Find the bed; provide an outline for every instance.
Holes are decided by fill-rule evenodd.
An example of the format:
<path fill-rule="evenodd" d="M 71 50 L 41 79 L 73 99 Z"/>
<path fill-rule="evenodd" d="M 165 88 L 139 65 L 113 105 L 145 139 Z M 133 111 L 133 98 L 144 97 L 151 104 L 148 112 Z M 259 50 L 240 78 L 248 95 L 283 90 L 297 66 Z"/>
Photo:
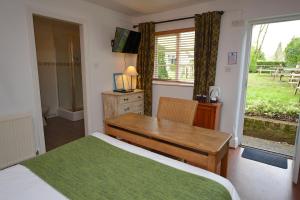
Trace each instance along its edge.
<path fill-rule="evenodd" d="M 154 199 L 191 199 L 225 199 L 240 200 L 238 194 L 230 181 L 220 176 L 207 171 L 149 151 L 118 140 L 102 133 L 97 132 L 89 136 L 58 148 L 35 158 L 0 171 L 0 199 L 19 199 L 28 200 L 41 199 L 46 200 L 55 199 L 59 200 L 68 199 L 145 199 L 149 200 Z"/>

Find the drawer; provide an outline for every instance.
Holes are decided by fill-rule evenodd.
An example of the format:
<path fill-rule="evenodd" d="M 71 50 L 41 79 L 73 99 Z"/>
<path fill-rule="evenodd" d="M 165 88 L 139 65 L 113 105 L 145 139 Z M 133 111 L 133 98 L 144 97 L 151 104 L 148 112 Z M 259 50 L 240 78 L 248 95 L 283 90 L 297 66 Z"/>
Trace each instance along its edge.
<path fill-rule="evenodd" d="M 142 111 L 144 106 L 143 104 L 145 103 L 142 101 L 135 101 L 137 102 L 128 103 L 120 104 L 119 111 L 119 115 L 131 112 L 140 111 Z"/>
<path fill-rule="evenodd" d="M 120 104 L 128 103 L 138 101 L 140 101 L 144 99 L 144 94 L 142 93 L 138 93 L 134 94 L 131 94 L 120 96 L 119 99 L 118 98 Z"/>
<path fill-rule="evenodd" d="M 131 97 L 132 101 L 143 101 L 144 99 L 144 93 L 139 93 L 131 95 Z"/>

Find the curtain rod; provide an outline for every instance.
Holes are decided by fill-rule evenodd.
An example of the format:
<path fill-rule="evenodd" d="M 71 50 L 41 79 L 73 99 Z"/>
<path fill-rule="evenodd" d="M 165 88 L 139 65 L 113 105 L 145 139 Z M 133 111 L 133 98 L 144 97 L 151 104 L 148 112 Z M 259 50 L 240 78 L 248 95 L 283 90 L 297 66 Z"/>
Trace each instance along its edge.
<path fill-rule="evenodd" d="M 192 16 L 190 17 L 177 18 L 175 19 L 167 20 L 154 22 L 154 24 L 158 24 L 170 22 L 179 21 L 188 19 L 192 19 L 196 17 L 194 16 Z M 218 11 L 219 14 L 223 15 L 224 13 L 224 11 Z M 133 28 L 137 28 L 139 26 L 137 25 L 133 25 Z"/>

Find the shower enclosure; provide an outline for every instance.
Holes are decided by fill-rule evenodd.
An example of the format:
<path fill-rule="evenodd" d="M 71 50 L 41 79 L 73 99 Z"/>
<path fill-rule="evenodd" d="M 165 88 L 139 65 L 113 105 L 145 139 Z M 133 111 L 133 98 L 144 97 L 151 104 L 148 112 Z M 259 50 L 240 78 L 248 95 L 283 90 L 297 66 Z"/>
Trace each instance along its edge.
<path fill-rule="evenodd" d="M 59 107 L 58 111 L 59 115 L 63 117 L 67 117 L 72 120 L 79 119 L 83 117 L 83 103 L 82 84 L 80 50 L 80 45 L 79 26 L 70 26 L 68 31 L 62 31 L 63 27 L 55 29 L 54 33 L 54 37 L 56 50 L 56 63 L 58 95 Z"/>
<path fill-rule="evenodd" d="M 48 110 L 47 115 L 56 115 L 74 121 L 83 119 L 83 102 L 82 79 L 81 62 L 80 39 L 80 34 L 79 25 L 77 24 L 61 21 L 39 16 L 34 16 L 34 21 L 36 44 L 38 63 L 41 99 L 43 108 Z M 57 102 L 53 102 L 55 98 Z"/>

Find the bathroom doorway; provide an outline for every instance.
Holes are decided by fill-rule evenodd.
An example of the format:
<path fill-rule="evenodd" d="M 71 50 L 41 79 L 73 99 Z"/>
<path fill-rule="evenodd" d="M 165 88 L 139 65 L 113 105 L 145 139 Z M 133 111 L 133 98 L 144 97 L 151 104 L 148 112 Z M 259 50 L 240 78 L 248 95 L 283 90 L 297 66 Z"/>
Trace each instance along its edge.
<path fill-rule="evenodd" d="M 41 16 L 37 15 L 33 15 L 34 32 L 36 48 L 37 61 L 42 111 L 46 149 L 48 151 L 84 136 L 85 136 L 83 102 L 82 73 L 80 38 L 80 25 L 78 24 Z"/>

